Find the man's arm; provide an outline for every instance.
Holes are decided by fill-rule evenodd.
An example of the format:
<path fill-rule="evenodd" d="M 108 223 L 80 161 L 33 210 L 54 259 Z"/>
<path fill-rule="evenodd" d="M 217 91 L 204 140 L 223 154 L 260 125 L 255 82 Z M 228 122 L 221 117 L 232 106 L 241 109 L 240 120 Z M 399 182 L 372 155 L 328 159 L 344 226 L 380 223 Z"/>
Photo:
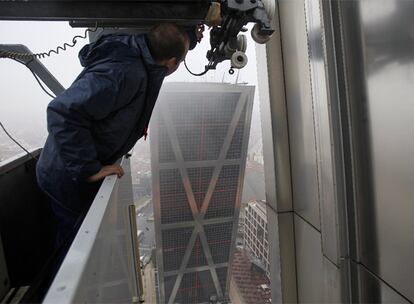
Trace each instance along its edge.
<path fill-rule="evenodd" d="M 72 179 L 76 181 L 96 181 L 103 178 L 108 175 L 112 174 L 123 175 L 122 167 L 116 165 L 103 167 L 98 158 L 91 132 L 91 125 L 96 121 L 105 118 L 112 112 L 117 110 L 130 100 L 137 91 L 129 92 L 122 91 L 125 76 L 121 73 L 108 72 L 108 69 L 86 73 L 79 79 L 67 90 L 52 101 L 49 105 L 47 111 L 49 133 L 54 138 L 57 149 L 64 161 L 67 172 L 70 174 Z M 138 79 L 137 81 L 137 90 L 140 87 Z"/>

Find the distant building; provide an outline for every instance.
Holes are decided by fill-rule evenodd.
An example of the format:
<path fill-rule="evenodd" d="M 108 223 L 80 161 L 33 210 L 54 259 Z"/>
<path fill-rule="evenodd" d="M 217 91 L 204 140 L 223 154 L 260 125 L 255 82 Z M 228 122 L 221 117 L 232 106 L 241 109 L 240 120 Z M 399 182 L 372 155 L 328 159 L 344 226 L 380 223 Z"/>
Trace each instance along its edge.
<path fill-rule="evenodd" d="M 264 164 L 263 153 L 259 152 L 255 152 L 257 153 L 253 153 L 253 160 L 258 163 L 262 165 Z"/>
<path fill-rule="evenodd" d="M 216 300 L 224 302 L 228 297 L 232 253 L 235 248 L 239 213 L 247 151 L 254 91 L 253 87 L 218 84 L 190 83 L 174 84 L 166 83 L 160 95 L 150 128 L 154 207 L 158 277 L 160 303 L 209 303 Z"/>
<path fill-rule="evenodd" d="M 261 151 L 257 151 L 255 152 L 250 152 L 248 156 L 248 160 L 251 161 L 255 162 L 259 164 L 264 165 L 264 161 L 263 154 Z"/>
<path fill-rule="evenodd" d="M 244 230 L 244 243 L 245 247 L 251 255 L 252 260 L 259 266 L 261 266 L 266 273 L 266 275 L 270 278 L 269 250 L 267 220 L 265 201 L 254 201 L 249 203 L 245 209 Z"/>

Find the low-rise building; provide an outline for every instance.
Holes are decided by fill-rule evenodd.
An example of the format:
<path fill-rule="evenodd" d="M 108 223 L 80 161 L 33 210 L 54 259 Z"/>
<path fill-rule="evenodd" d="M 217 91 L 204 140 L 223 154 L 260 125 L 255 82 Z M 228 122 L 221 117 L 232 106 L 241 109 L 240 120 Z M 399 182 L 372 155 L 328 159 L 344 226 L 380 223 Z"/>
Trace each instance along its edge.
<path fill-rule="evenodd" d="M 251 255 L 253 261 L 257 261 L 256 265 L 257 264 L 262 267 L 265 271 L 267 276 L 270 277 L 269 268 L 270 270 L 269 259 L 269 250 L 267 221 L 266 206 L 265 201 L 253 201 L 249 202 L 245 208 L 244 229 L 244 244 L 245 248 Z"/>

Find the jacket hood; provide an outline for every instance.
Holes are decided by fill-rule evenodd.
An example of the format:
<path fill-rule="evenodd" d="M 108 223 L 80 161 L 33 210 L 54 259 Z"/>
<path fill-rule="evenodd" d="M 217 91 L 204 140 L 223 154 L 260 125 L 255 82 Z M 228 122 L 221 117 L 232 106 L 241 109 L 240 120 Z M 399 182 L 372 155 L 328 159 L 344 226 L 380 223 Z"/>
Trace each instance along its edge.
<path fill-rule="evenodd" d="M 157 65 L 153 59 L 148 47 L 145 34 L 136 35 L 122 34 L 112 34 L 108 35 L 105 35 L 101 37 L 96 41 L 83 47 L 79 53 L 80 64 L 85 67 L 110 61 L 117 61 L 118 58 L 124 60 L 129 57 L 132 60 L 139 58 L 143 61 L 147 69 L 167 69 L 163 66 Z"/>

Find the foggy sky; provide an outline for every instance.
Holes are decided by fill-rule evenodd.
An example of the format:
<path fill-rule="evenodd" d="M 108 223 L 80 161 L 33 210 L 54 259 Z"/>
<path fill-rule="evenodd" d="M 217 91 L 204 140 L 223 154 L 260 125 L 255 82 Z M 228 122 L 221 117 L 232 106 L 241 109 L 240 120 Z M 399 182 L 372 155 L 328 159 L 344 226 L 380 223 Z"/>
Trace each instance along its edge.
<path fill-rule="evenodd" d="M 46 134 L 46 106 L 52 99 L 43 92 L 28 69 L 22 65 L 9 59 L 0 59 L 0 116 L 0 120 L 12 134 L 21 133 L 22 130 L 26 129 Z M 71 42 L 73 36 L 83 34 L 84 29 L 71 28 L 67 22 L 33 22 L 11 21 L 0 21 L 0 44 L 24 44 L 34 52 L 43 52 L 61 45 L 66 42 Z M 64 87 L 68 87 L 80 72 L 82 68 L 78 60 L 77 54 L 82 47 L 87 44 L 89 40 L 79 40 L 76 46 L 58 55 L 53 55 L 49 58 L 40 60 L 60 82 Z M 233 75 L 227 74 L 231 64 L 227 61 L 219 64 L 216 71 L 209 71 L 204 77 L 197 77 L 190 75 L 182 64 L 178 71 L 170 76 L 164 81 L 207 82 L 222 82 L 235 83 L 238 72 Z M 248 41 L 247 55 L 249 59 L 248 65 L 240 71 L 238 83 L 246 82 L 253 85 L 257 84 L 255 45 L 248 32 L 246 34 Z M 205 56 L 209 46 L 209 37 L 206 29 L 205 37 L 195 50 L 189 52 L 186 63 L 193 72 L 198 73 L 204 70 L 204 66 L 207 62 Z M 257 93 L 256 88 L 256 94 L 252 126 L 252 132 L 260 132 Z M 5 138 L 0 135 L 0 139 Z"/>

